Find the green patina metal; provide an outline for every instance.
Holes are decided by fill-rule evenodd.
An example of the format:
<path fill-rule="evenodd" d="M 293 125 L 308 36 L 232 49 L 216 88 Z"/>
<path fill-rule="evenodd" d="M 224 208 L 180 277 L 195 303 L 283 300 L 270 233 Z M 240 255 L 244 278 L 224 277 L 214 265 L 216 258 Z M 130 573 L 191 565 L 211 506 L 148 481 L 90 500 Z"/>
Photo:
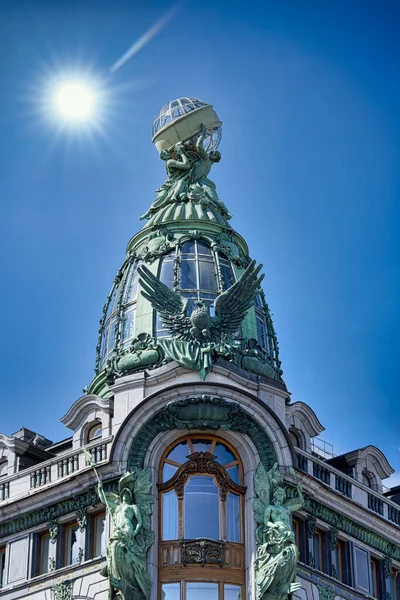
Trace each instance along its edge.
<path fill-rule="evenodd" d="M 260 462 L 254 477 L 254 486 L 256 497 L 253 503 L 254 518 L 257 524 L 256 535 L 257 548 L 256 571 L 256 580 L 257 598 L 265 600 L 285 600 L 302 586 L 296 582 L 297 562 L 297 556 L 298 552 L 290 519 L 291 512 L 302 509 L 304 499 L 301 486 L 297 484 L 297 492 L 288 494 L 289 486 L 284 485 L 283 478 L 277 462 L 268 471 Z"/>
<path fill-rule="evenodd" d="M 249 436 L 256 447 L 263 465 L 268 469 L 276 462 L 276 455 L 271 441 L 261 426 L 236 403 L 228 402 L 222 398 L 214 396 L 202 395 L 202 396 L 170 402 L 153 416 L 139 431 L 132 443 L 128 458 L 128 469 L 143 468 L 145 456 L 151 443 L 159 433 L 175 429 L 182 430 L 191 429 L 232 430 Z"/>
<path fill-rule="evenodd" d="M 319 599 L 322 600 L 334 600 L 337 594 L 336 589 L 334 585 L 327 585 L 317 584 L 317 588 L 319 593 Z"/>
<path fill-rule="evenodd" d="M 57 583 L 51 588 L 53 592 L 54 596 L 54 600 L 73 600 L 73 580 L 66 579 Z"/>
<path fill-rule="evenodd" d="M 315 519 L 318 518 L 334 528 L 353 537 L 353 538 L 366 544 L 388 557 L 396 560 L 400 560 L 400 546 L 359 524 L 347 517 L 328 507 L 314 499 L 306 496 L 303 509 L 311 516 L 310 522 L 315 523 Z"/>
<path fill-rule="evenodd" d="M 115 377 L 140 370 L 150 369 L 172 360 L 184 367 L 197 371 L 203 380 L 217 359 L 222 356 L 249 372 L 282 382 L 282 374 L 277 340 L 269 310 L 258 278 L 245 307 L 239 293 L 235 304 L 228 300 L 236 295 L 225 288 L 220 262 L 221 255 L 230 262 L 237 281 L 231 288 L 243 287 L 243 293 L 253 287 L 248 270 L 251 261 L 246 243 L 229 225 L 230 213 L 217 194 L 216 186 L 209 178 L 210 168 L 222 158 L 215 146 L 209 146 L 210 130 L 196 122 L 197 133 L 163 150 L 161 156 L 166 166 L 166 180 L 157 191 L 157 197 L 142 218 L 148 220 L 143 230 L 134 236 L 128 245 L 127 256 L 115 279 L 112 289 L 103 309 L 96 352 L 95 381 L 101 372 L 107 370 L 107 382 L 112 383 Z M 165 322 L 169 312 L 158 304 L 164 300 L 157 285 L 162 257 L 190 239 L 204 240 L 211 248 L 215 271 L 217 295 L 215 302 L 216 317 L 204 313 L 209 310 L 209 302 L 200 299 L 202 305 L 189 314 L 181 307 L 179 315 L 173 314 L 173 329 Z M 151 275 L 140 285 L 134 312 L 134 339 L 129 346 L 123 340 L 127 317 L 127 307 L 124 295 L 132 265 L 139 262 L 149 268 Z M 183 298 L 179 293 L 180 255 L 177 251 L 174 263 L 172 289 L 167 303 L 171 309 L 172 296 Z M 150 340 L 154 335 L 155 309 L 158 311 L 169 332 L 168 338 Z M 177 331 L 178 320 L 182 326 L 190 320 L 189 339 L 182 339 L 182 327 Z M 145 336 L 151 348 L 137 348 Z M 240 342 L 231 338 L 241 325 Z M 256 293 L 261 296 L 256 308 L 252 306 Z M 90 386 L 91 393 L 99 386 L 94 381 Z M 264 334 L 260 334 L 260 316 L 263 324 Z M 100 393 L 107 393 L 107 389 L 101 385 Z M 213 338 L 219 328 L 218 342 Z M 142 287 L 150 285 L 152 293 Z M 200 328 L 202 319 L 208 322 Z M 192 114 L 183 118 L 190 121 Z M 240 319 L 236 318 L 239 306 Z"/>
<path fill-rule="evenodd" d="M 3 521 L 0 525 L 0 538 L 15 534 L 39 525 L 47 524 L 51 537 L 51 541 L 55 542 L 57 538 L 59 525 L 58 519 L 71 513 L 75 513 L 79 514 L 82 509 L 91 507 L 98 503 L 98 498 L 96 488 L 90 488 L 84 493 L 37 510 L 20 514 L 18 517 Z M 104 489 L 112 491 L 116 489 L 117 482 L 107 482 Z"/>
<path fill-rule="evenodd" d="M 125 473 L 118 482 L 118 494 L 104 490 L 103 485 L 99 482 L 98 489 L 99 498 L 109 509 L 114 526 L 112 535 L 108 540 L 106 553 L 107 565 L 101 570 L 101 575 L 108 578 L 109 584 L 109 599 L 130 600 L 146 599 L 150 597 L 152 582 L 147 570 L 147 551 L 154 542 L 155 535 L 151 528 L 151 521 L 153 498 L 151 491 L 151 472 L 149 468 Z"/>

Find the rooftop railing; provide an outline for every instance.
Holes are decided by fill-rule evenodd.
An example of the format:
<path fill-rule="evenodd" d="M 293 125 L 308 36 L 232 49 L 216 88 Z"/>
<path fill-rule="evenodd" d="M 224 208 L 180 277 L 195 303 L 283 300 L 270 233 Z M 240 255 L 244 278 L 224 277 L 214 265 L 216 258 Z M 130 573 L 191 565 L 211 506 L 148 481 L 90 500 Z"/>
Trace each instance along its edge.
<path fill-rule="evenodd" d="M 400 527 L 400 506 L 384 497 L 382 493 L 368 487 L 356 479 L 343 473 L 325 462 L 316 456 L 314 452 L 310 454 L 298 448 L 296 450 L 298 466 L 300 470 L 339 493 L 345 497 L 350 499 L 372 512 L 382 517 L 388 521 Z"/>

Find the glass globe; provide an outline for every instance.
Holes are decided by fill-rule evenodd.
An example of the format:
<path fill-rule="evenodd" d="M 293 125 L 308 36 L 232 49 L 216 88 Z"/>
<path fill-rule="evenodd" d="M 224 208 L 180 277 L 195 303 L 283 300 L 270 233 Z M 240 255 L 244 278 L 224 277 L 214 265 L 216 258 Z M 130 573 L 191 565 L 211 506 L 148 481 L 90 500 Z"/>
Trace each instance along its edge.
<path fill-rule="evenodd" d="M 161 130 L 167 127 L 176 120 L 180 119 L 189 113 L 211 105 L 203 101 L 192 97 L 182 97 L 164 105 L 157 114 L 154 120 L 152 132 L 152 137 L 156 136 Z M 222 134 L 221 125 L 207 128 L 207 134 L 204 140 L 204 149 L 208 152 L 216 150 L 220 142 Z M 201 134 L 198 134 L 192 138 L 194 144 Z"/>

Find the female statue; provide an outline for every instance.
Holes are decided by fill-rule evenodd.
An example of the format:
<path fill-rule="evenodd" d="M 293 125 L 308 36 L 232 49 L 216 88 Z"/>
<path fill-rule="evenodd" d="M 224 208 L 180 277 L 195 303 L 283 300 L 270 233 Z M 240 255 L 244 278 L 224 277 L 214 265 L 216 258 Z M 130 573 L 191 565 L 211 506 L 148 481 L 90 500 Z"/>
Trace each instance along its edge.
<path fill-rule="evenodd" d="M 298 552 L 290 522 L 290 513 L 302 507 L 304 500 L 301 486 L 297 484 L 297 497 L 290 499 L 286 499 L 286 493 L 281 478 L 277 477 L 277 463 L 267 474 L 262 464 L 258 467 L 255 478 L 255 486 L 257 497 L 253 504 L 255 520 L 259 523 L 256 532 L 258 544 L 256 582 L 258 599 L 284 600 L 300 586 L 295 583 L 297 564 L 297 556 Z"/>
<path fill-rule="evenodd" d="M 154 536 L 150 528 L 150 520 L 152 499 L 149 492 L 151 487 L 150 474 L 141 470 L 138 474 L 128 473 L 121 478 L 119 484 L 119 495 L 105 492 L 100 482 L 98 486 L 98 495 L 108 508 L 111 514 L 113 525 L 113 529 L 107 544 L 107 564 L 100 573 L 109 579 L 109 600 L 141 600 L 149 598 L 151 586 L 151 581 L 146 569 L 146 556 L 148 548 L 152 544 Z"/>

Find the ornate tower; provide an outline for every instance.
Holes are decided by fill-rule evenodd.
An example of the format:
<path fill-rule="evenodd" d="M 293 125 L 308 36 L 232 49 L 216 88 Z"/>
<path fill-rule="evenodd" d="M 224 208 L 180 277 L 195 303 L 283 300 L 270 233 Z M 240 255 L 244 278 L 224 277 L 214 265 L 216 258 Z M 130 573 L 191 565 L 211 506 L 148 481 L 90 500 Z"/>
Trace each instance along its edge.
<path fill-rule="evenodd" d="M 146 226 L 128 242 L 126 259 L 117 274 L 103 310 L 96 356 L 95 378 L 89 388 L 91 392 L 104 395 L 115 378 L 129 373 L 152 370 L 173 361 L 185 368 L 198 372 L 203 380 L 214 364 L 221 364 L 227 368 L 267 379 L 271 385 L 284 390 L 276 335 L 259 277 L 250 258 L 247 243 L 230 225 L 231 214 L 218 195 L 215 185 L 209 177 L 210 169 L 222 159 L 218 149 L 221 137 L 221 123 L 212 106 L 194 98 L 180 98 L 164 106 L 156 116 L 153 127 L 153 141 L 165 164 L 167 178 L 157 191 L 157 196 L 142 218 Z"/>
<path fill-rule="evenodd" d="M 282 376 L 277 340 L 261 283 L 261 268 L 250 258 L 247 244 L 230 225 L 231 215 L 208 175 L 220 160 L 221 123 L 212 106 L 194 98 L 181 98 L 165 105 L 155 119 L 152 138 L 166 168 L 166 178 L 143 218 L 144 228 L 129 241 L 125 259 L 115 278 L 101 317 L 94 380 L 61 420 L 73 432 L 71 436 L 55 443 L 25 427 L 11 436 L 0 434 L 0 600 L 368 600 L 400 600 L 400 528 L 399 488 L 383 493 L 382 480 L 393 472 L 384 455 L 372 445 L 336 457 L 314 439 L 324 430 L 311 408 L 303 402 L 291 402 Z"/>

